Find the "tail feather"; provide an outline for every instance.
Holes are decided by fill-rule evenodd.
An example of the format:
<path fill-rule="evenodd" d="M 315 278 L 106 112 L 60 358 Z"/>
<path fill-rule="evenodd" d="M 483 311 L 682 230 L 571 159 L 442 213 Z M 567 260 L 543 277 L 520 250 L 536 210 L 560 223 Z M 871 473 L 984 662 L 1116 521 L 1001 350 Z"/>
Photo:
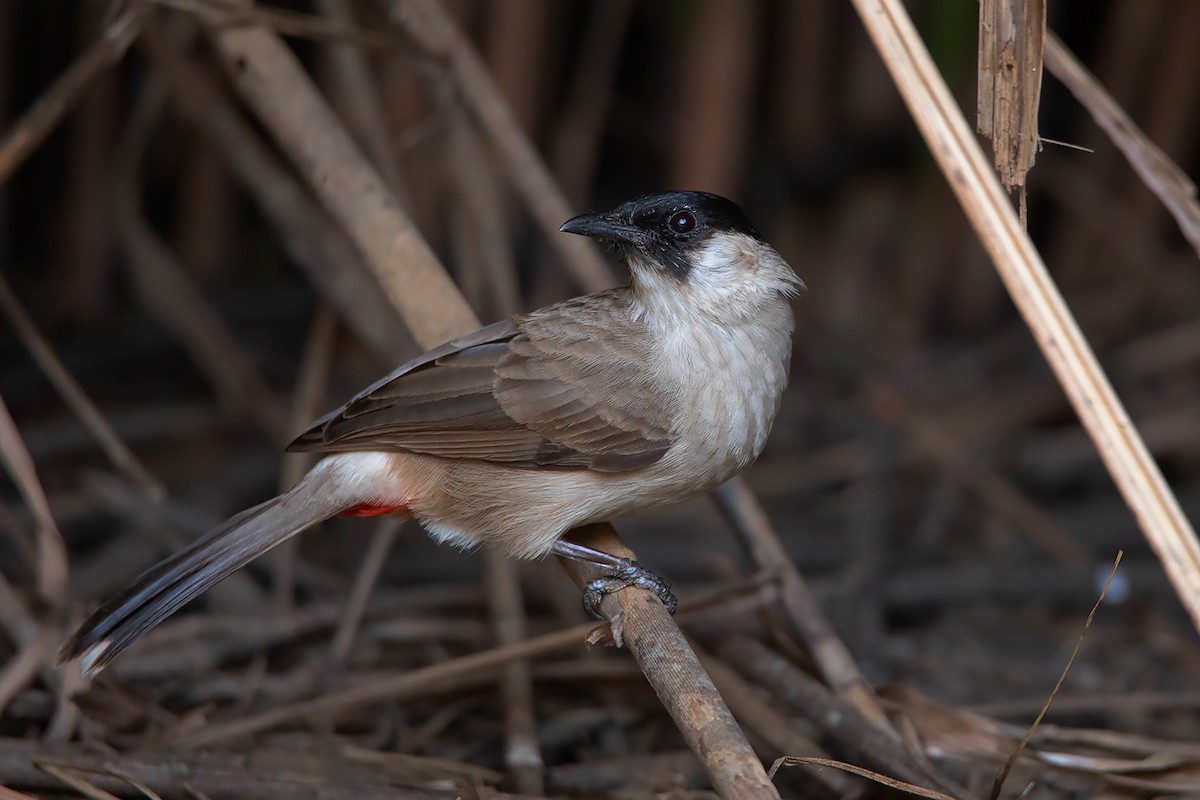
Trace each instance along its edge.
<path fill-rule="evenodd" d="M 348 503 L 335 492 L 320 492 L 306 480 L 287 493 L 242 512 L 143 573 L 126 589 L 101 606 L 60 650 L 60 663 L 80 657 L 84 675 L 94 676 L 131 644 L 185 604 L 254 559 L 314 524 L 337 514 Z"/>

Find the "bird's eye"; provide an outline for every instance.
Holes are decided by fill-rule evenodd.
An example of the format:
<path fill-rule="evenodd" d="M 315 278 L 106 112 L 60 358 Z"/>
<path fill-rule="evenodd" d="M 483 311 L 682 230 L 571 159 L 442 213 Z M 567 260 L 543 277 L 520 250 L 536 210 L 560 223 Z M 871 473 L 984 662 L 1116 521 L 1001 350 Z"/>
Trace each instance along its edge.
<path fill-rule="evenodd" d="M 696 217 L 689 211 L 678 211 L 669 218 L 668 225 L 669 229 L 673 234 L 682 235 L 692 232 L 696 226 Z"/>

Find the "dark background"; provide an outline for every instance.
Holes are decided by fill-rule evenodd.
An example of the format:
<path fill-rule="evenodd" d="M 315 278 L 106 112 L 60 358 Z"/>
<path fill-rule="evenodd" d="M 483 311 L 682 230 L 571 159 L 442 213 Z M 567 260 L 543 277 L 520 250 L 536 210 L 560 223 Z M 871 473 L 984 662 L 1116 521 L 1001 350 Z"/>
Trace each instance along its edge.
<path fill-rule="evenodd" d="M 701 188 L 736 198 L 809 286 L 800 300 L 792 380 L 768 449 L 747 477 L 868 678 L 918 687 L 945 703 L 1029 711 L 1049 692 L 1118 549 L 1126 551 L 1120 578 L 1062 691 L 1074 697 L 1173 692 L 1174 701 L 1119 709 L 1101 701 L 1059 719 L 1195 738 L 1194 677 L 1200 661 L 1195 632 L 929 155 L 850 5 L 836 0 L 719 2 L 453 2 L 521 122 L 582 212 L 663 188 Z M 186 340 L 156 314 L 154 294 L 138 292 L 112 220 L 124 137 L 153 67 L 136 44 L 0 191 L 0 266 L 37 325 L 125 441 L 170 491 L 169 513 L 135 522 L 144 511 L 8 329 L 0 337 L 0 392 L 22 432 L 72 555 L 72 595 L 83 609 L 119 587 L 178 538 L 272 494 L 279 481 L 281 440 L 214 387 Z M 1054 78 L 1046 75 L 1040 120 L 1042 136 L 1092 150 L 1046 144 L 1029 179 L 1029 229 L 1066 299 L 1191 519 L 1200 517 L 1200 265 L 1171 220 L 1109 141 Z M 288 409 L 320 298 L 204 133 L 167 104 L 141 163 L 145 216 L 279 403 Z M 1050 24 L 1158 146 L 1192 175 L 1200 152 L 1200 4 L 1186 0 L 1050 2 Z M 486 322 L 513 310 L 481 280 L 456 240 L 467 226 L 448 132 L 462 108 L 437 64 L 399 37 L 394 48 L 371 51 L 376 89 L 407 192 L 406 206 Z M 7 128 L 98 34 L 106 3 L 0 1 L 0 117 Z M 642 559 L 678 581 L 681 596 L 738 575 L 743 559 L 706 498 L 619 525 Z M 480 138 L 489 204 L 502 209 L 522 310 L 578 293 L 539 234 L 487 141 Z M 925 0 L 907 5 L 963 108 L 974 119 L 977 5 L 966 0 Z M 296 602 L 343 592 L 372 530 L 368 522 L 342 521 L 304 542 Z M 397 543 L 382 580 L 394 588 L 477 579 L 481 559 L 430 545 L 414 526 Z M 340 325 L 321 412 L 415 353 L 412 345 L 384 358 Z M 11 482 L 3 481 L 0 496 L 13 536 L 0 537 L 0 570 L 19 588 L 33 580 L 16 542 L 32 523 Z M 336 107 L 340 102 L 323 42 L 291 40 Z M 220 80 L 221 73 L 203 38 L 184 39 L 182 53 Z M 352 3 L 360 27 L 387 29 L 382 3 Z M 561 580 L 554 570 L 529 565 L 530 604 L 542 603 L 536 583 Z M 187 13 L 163 11 L 164 28 L 187 29 Z M 255 583 L 269 586 L 269 570 L 254 568 Z"/>

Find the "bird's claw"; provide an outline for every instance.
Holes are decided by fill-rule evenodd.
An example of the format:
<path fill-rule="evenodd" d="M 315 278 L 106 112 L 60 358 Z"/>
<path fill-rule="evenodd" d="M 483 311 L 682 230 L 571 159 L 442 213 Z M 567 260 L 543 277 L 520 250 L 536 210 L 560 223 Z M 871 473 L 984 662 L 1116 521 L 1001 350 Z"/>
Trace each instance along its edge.
<path fill-rule="evenodd" d="M 600 604 L 605 596 L 631 586 L 651 591 L 661 600 L 670 615 L 674 614 L 678 604 L 677 598 L 670 590 L 670 581 L 653 571 L 641 566 L 637 562 L 627 559 L 621 559 L 621 564 L 610 569 L 605 575 L 590 582 L 584 588 L 582 599 L 585 610 L 595 618 L 604 618 L 600 611 Z"/>

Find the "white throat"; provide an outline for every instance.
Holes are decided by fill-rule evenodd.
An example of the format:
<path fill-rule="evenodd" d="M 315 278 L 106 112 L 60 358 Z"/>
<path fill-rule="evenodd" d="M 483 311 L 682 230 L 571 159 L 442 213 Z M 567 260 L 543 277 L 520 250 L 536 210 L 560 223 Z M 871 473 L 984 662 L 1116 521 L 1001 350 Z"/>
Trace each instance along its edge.
<path fill-rule="evenodd" d="M 682 441 L 696 442 L 693 455 L 711 474 L 697 475 L 698 480 L 720 482 L 755 459 L 764 445 L 786 383 L 794 324 L 790 300 L 802 284 L 792 270 L 772 248 L 747 235 L 717 234 L 695 254 L 690 272 L 682 279 L 648 262 L 630 262 L 635 278 L 636 313 L 641 313 L 660 351 L 661 368 L 671 373 L 663 383 L 679 387 L 679 403 L 688 410 L 679 416 L 690 432 L 680 431 Z"/>

